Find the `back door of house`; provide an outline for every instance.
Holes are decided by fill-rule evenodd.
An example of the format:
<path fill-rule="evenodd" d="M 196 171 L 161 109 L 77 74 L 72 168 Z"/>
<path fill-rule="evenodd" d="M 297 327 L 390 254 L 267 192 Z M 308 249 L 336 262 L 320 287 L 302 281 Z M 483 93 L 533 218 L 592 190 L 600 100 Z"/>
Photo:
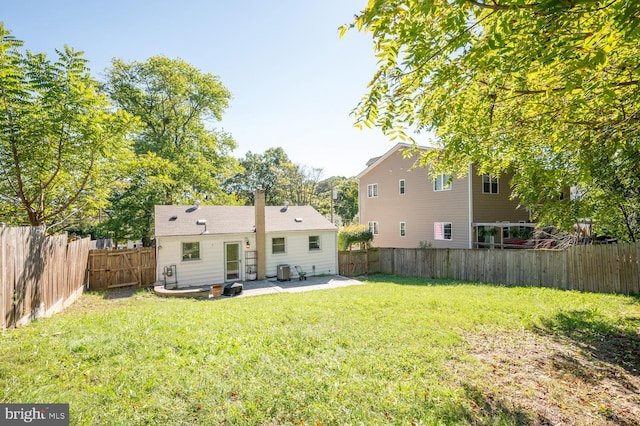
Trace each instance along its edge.
<path fill-rule="evenodd" d="M 226 242 L 225 245 L 225 281 L 232 281 L 240 279 L 240 242 Z"/>

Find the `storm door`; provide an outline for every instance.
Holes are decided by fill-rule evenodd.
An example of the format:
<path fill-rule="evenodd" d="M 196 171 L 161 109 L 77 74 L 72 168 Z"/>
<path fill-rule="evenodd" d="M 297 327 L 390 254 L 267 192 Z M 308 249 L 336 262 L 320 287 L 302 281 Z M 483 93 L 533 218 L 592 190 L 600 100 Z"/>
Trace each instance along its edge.
<path fill-rule="evenodd" d="M 240 279 L 240 243 L 234 242 L 225 243 L 225 281 L 232 281 Z"/>

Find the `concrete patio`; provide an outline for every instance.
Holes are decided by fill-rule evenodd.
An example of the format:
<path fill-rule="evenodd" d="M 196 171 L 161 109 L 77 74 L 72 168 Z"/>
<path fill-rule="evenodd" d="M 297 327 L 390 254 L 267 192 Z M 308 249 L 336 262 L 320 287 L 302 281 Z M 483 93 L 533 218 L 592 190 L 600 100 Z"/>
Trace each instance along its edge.
<path fill-rule="evenodd" d="M 284 293 L 292 293 L 308 291 L 329 289 L 355 285 L 361 285 L 365 283 L 353 278 L 349 278 L 337 275 L 328 275 L 326 276 L 308 276 L 306 280 L 293 279 L 290 281 L 277 281 L 275 278 L 271 279 L 255 281 L 237 281 L 243 284 L 243 289 L 242 293 L 233 297 L 247 297 L 265 294 Z M 157 295 L 165 297 L 176 297 L 211 298 L 210 286 L 202 286 L 173 290 L 167 290 L 161 285 L 153 287 Z M 229 296 L 221 296 L 216 299 L 227 298 Z"/>

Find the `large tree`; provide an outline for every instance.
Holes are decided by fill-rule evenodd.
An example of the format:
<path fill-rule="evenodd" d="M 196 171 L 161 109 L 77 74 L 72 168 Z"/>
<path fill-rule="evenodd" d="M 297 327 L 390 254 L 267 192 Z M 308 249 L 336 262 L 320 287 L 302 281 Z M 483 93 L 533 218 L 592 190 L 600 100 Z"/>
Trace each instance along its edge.
<path fill-rule="evenodd" d="M 371 0 L 351 25 L 372 35 L 379 64 L 368 91 L 355 111 L 359 125 L 378 126 L 393 137 L 404 137 L 411 131 L 434 131 L 440 149 L 429 151 L 423 161 L 433 163 L 433 174 L 444 170 L 464 173 L 469 162 L 475 163 L 481 171 L 498 175 L 508 170 L 514 171 L 514 193 L 542 219 L 568 225 L 583 216 L 615 217 L 624 221 L 624 209 L 605 201 L 614 193 L 616 199 L 625 198 L 614 179 L 599 179 L 603 165 L 613 174 L 620 173 L 633 189 L 639 186 L 636 162 L 628 160 L 628 153 L 640 151 L 639 127 L 640 119 L 640 57 L 637 52 L 640 39 L 640 9 L 635 1 L 621 0 L 598 1 L 594 0 Z M 560 191 L 569 186 L 577 187 L 583 197 L 556 203 Z"/>
<path fill-rule="evenodd" d="M 240 161 L 241 170 L 227 180 L 224 185 L 228 193 L 233 194 L 243 204 L 251 206 L 254 202 L 254 193 L 257 188 L 265 189 L 265 198 L 267 205 L 279 205 L 286 202 L 296 205 L 315 205 L 317 199 L 316 188 L 322 174 L 322 170 L 293 163 L 281 147 L 267 149 L 263 154 L 254 153 L 250 151 Z"/>
<path fill-rule="evenodd" d="M 282 194 L 277 189 L 279 170 L 292 162 L 281 147 L 267 149 L 263 154 L 255 153 L 248 151 L 245 156 L 238 161 L 242 169 L 225 181 L 225 187 L 228 193 L 235 195 L 241 204 L 248 205 L 254 205 L 254 193 L 257 188 L 261 188 L 265 190 L 265 200 L 268 205 L 277 205 L 283 203 Z"/>
<path fill-rule="evenodd" d="M 114 233 L 126 234 L 126 229 L 131 229 L 130 237 L 142 237 L 152 235 L 152 222 L 148 220 L 155 204 L 169 204 L 190 203 L 197 200 L 209 204 L 229 204 L 235 201 L 221 189 L 221 182 L 237 171 L 237 160 L 230 155 L 236 145 L 229 133 L 212 128 L 212 123 L 220 120 L 229 103 L 230 93 L 222 84 L 217 76 L 203 72 L 182 60 L 156 56 L 142 62 L 126 63 L 116 58 L 107 72 L 106 89 L 115 103 L 141 121 L 141 131 L 135 134 L 135 152 L 137 156 L 134 173 L 125 180 L 125 185 L 112 195 L 113 207 L 108 212 Z M 135 222 L 143 227 L 130 227 Z M 157 163 L 148 160 L 157 157 Z"/>
<path fill-rule="evenodd" d="M 57 57 L 52 61 L 45 55 L 21 50 L 22 42 L 16 39 L 0 23 L 0 207 L 5 221 L 17 224 L 27 223 L 33 226 L 63 226 L 71 223 L 80 216 L 91 215 L 104 205 L 120 157 L 130 150 L 125 136 L 132 122 L 127 114 L 114 109 L 107 96 L 100 92 L 98 84 L 91 76 L 83 55 L 68 47 L 56 51 Z"/>
<path fill-rule="evenodd" d="M 325 216 L 334 218 L 334 223 L 347 225 L 353 222 L 358 212 L 358 181 L 354 178 L 348 178 L 337 176 L 333 176 L 318 183 L 317 188 L 317 204 L 316 209 Z"/>

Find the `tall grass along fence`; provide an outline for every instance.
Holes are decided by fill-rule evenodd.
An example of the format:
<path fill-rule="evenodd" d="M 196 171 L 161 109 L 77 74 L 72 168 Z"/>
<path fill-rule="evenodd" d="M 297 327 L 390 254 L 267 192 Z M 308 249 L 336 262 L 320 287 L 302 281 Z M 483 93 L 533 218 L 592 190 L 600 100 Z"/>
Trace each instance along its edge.
<path fill-rule="evenodd" d="M 89 238 L 68 242 L 66 234 L 55 236 L 46 236 L 44 227 L 7 227 L 1 226 L 0 234 L 0 328 L 14 327 L 26 324 L 35 318 L 46 317 L 63 310 L 71 304 L 82 294 L 84 283 L 88 254 L 92 243 Z"/>
<path fill-rule="evenodd" d="M 453 279 L 512 285 L 551 287 L 561 289 L 605 293 L 640 294 L 640 244 L 577 245 L 566 250 L 500 250 L 478 249 L 405 249 L 381 248 L 368 251 L 369 262 L 364 261 L 364 252 L 341 252 L 339 258 L 340 274 L 353 276 L 368 273 L 384 273 L 402 276 L 419 276 L 428 278 Z M 376 251 L 377 255 L 372 255 L 372 251 Z M 372 256 L 377 260 L 372 262 Z"/>
<path fill-rule="evenodd" d="M 118 250 L 92 250 L 89 254 L 89 259 L 87 271 L 88 275 L 88 288 L 91 290 L 104 290 L 121 287 L 134 286 L 139 287 L 153 285 L 156 280 L 156 263 L 155 248 L 136 248 L 138 249 Z"/>

